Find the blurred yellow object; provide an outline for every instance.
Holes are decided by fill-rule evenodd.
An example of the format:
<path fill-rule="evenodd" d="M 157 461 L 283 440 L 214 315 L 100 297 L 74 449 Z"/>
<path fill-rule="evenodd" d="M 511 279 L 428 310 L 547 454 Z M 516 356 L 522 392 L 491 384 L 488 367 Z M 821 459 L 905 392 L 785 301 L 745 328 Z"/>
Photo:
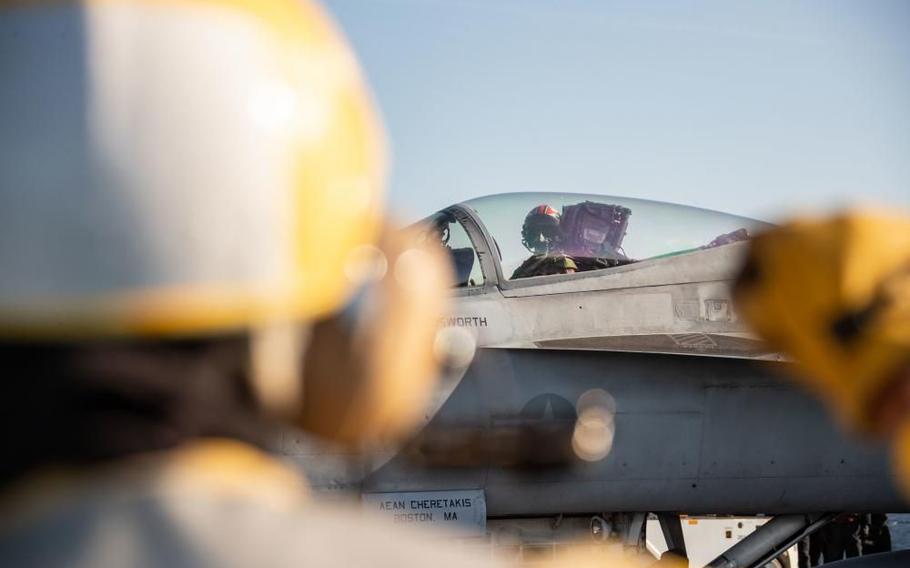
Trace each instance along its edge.
<path fill-rule="evenodd" d="M 554 556 L 552 560 L 542 561 L 537 559 L 532 563 L 526 563 L 522 565 L 542 566 L 548 568 L 585 568 L 589 567 L 618 568 L 688 568 L 690 561 L 680 556 L 665 552 L 656 562 L 648 553 L 640 554 L 623 551 L 622 547 L 614 544 L 612 547 L 600 545 L 593 545 L 582 543 L 569 543 L 561 548 Z"/>
<path fill-rule="evenodd" d="M 356 62 L 343 39 L 319 7 L 305 0 L 114 0 L 60 1 L 2 2 L 4 33 L 4 84 L 0 98 L 0 336 L 46 339 L 110 336 L 186 336 L 324 316 L 346 303 L 356 286 L 344 269 L 379 238 L 385 165 L 385 140 Z"/>
<path fill-rule="evenodd" d="M 364 287 L 355 313 L 344 312 L 317 322 L 312 328 L 303 370 L 302 408 L 294 413 L 298 425 L 321 436 L 350 445 L 391 442 L 410 432 L 430 407 L 430 399 L 435 387 L 439 362 L 433 349 L 452 279 L 450 262 L 441 247 L 429 244 L 418 245 L 416 231 L 385 232 L 374 253 L 364 260 L 374 267 L 362 269 L 371 275 L 372 284 Z"/>
<path fill-rule="evenodd" d="M 794 357 L 799 373 L 811 387 L 830 403 L 847 425 L 861 431 L 872 431 L 882 398 L 900 371 L 910 364 L 910 218 L 886 211 L 854 211 L 827 218 L 809 218 L 792 221 L 755 238 L 746 265 L 735 286 L 738 309 L 756 331 L 773 346 Z"/>

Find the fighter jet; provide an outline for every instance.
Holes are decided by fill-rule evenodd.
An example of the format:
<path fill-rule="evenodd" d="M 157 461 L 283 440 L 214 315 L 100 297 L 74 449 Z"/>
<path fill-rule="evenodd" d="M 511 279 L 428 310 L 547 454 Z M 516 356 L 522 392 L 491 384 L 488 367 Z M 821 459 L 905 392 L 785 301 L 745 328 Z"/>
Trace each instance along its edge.
<path fill-rule="evenodd" d="M 679 514 L 775 515 L 775 519 L 727 553 L 732 566 L 759 566 L 842 511 L 897 512 L 907 509 L 893 486 L 884 450 L 845 437 L 815 399 L 779 378 L 791 364 L 756 339 L 739 319 L 728 289 L 750 236 L 769 226 L 759 221 L 693 207 L 599 195 L 520 193 L 485 197 L 450 206 L 421 221 L 421 236 L 448 250 L 456 276 L 451 313 L 439 323 L 444 341 L 471 347 L 463 366 L 454 365 L 422 432 L 406 446 L 384 456 L 362 456 L 332 468 L 323 451 L 300 450 L 294 439 L 286 439 L 285 452 L 302 462 L 317 490 L 360 492 L 367 507 L 391 514 L 394 521 L 459 526 L 477 534 L 555 534 L 553 519 L 572 518 L 594 534 L 604 534 L 603 520 L 628 543 L 638 543 L 647 513 L 658 513 L 667 546 L 685 551 Z M 543 530 L 526 528 L 546 520 Z"/>

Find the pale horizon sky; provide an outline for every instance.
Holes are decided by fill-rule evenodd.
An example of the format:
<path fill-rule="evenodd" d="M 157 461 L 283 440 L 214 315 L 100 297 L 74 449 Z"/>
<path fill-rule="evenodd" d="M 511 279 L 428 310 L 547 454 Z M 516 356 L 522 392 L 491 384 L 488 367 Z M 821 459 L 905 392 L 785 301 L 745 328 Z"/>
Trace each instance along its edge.
<path fill-rule="evenodd" d="M 910 208 L 910 1 L 717 2 L 713 1 L 658 2 L 566 0 L 327 0 L 327 5 L 355 49 L 381 109 L 388 132 L 393 159 L 389 199 L 391 212 L 410 221 L 455 202 L 490 193 L 525 191 L 587 192 L 669 201 L 771 220 L 795 211 L 863 201 Z"/>

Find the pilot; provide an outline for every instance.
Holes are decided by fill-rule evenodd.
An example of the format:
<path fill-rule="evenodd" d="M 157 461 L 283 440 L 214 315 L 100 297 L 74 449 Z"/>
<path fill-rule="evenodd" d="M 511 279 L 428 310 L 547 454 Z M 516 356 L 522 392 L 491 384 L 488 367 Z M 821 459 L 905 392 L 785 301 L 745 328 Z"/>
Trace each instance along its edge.
<path fill-rule="evenodd" d="M 352 447 L 395 440 L 421 419 L 432 393 L 437 322 L 443 313 L 449 268 L 439 249 L 414 247 L 410 238 L 384 233 L 377 213 L 383 185 L 383 138 L 352 54 L 320 8 L 305 0 L 173 2 L 54 2 L 4 3 L 0 31 L 5 69 L 0 112 L 0 358 L 4 374 L 0 387 L 0 565 L 21 567 L 208 566 L 466 566 L 486 562 L 436 543 L 427 543 L 343 509 L 312 503 L 302 478 L 266 451 L 280 420 Z M 368 304 L 370 318 L 356 308 Z"/>
<path fill-rule="evenodd" d="M 525 260 L 513 273 L 511 279 L 548 275 L 573 273 L 577 271 L 577 265 L 573 259 L 560 251 L 560 216 L 556 209 L 546 204 L 542 204 L 532 209 L 526 216 L 522 228 L 522 243 L 533 255 Z"/>
<path fill-rule="evenodd" d="M 755 238 L 734 289 L 738 307 L 755 331 L 771 345 L 795 358 L 795 375 L 826 400 L 844 425 L 858 432 L 892 440 L 892 458 L 898 481 L 910 498 L 910 218 L 892 212 L 861 210 L 820 218 L 794 220 Z"/>

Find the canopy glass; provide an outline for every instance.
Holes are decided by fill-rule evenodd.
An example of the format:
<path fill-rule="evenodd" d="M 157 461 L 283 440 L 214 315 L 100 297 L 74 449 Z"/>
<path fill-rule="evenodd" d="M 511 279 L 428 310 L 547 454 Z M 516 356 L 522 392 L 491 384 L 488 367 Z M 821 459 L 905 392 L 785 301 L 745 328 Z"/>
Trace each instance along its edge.
<path fill-rule="evenodd" d="M 605 268 L 657 257 L 676 255 L 744 240 L 771 226 L 756 220 L 694 207 L 645 200 L 588 194 L 538 193 L 511 193 L 477 198 L 464 203 L 476 212 L 498 246 L 504 275 L 507 279 Z"/>

